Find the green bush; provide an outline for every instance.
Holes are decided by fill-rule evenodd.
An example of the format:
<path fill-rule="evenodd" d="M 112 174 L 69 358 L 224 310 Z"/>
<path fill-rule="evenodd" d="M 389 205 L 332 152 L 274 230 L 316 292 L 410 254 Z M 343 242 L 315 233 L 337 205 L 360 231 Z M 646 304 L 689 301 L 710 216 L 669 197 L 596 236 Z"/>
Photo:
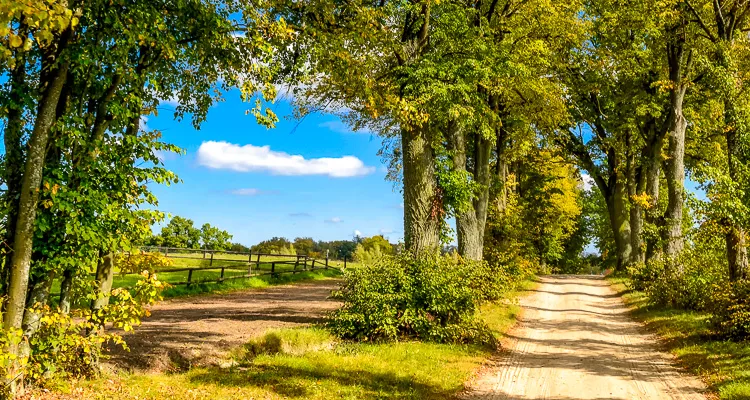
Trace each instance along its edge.
<path fill-rule="evenodd" d="M 711 321 L 719 333 L 724 336 L 734 340 L 745 340 L 750 338 L 750 281 L 746 280 L 736 282 L 721 284 L 714 287 L 712 300 L 710 310 L 712 313 Z"/>
<path fill-rule="evenodd" d="M 483 302 L 499 298 L 511 285 L 513 277 L 509 271 L 491 267 L 485 262 L 466 261 L 456 257 L 433 255 L 416 258 L 410 255 L 385 256 L 373 264 L 345 271 L 345 282 L 340 290 L 334 293 L 334 298 L 342 302 L 343 306 L 331 314 L 326 326 L 338 337 L 363 341 L 386 341 L 409 338 L 446 343 L 472 343 L 493 344 L 495 339 L 486 326 L 476 316 L 477 307 Z"/>
<path fill-rule="evenodd" d="M 726 281 L 724 272 L 696 249 L 689 249 L 676 258 L 655 260 L 646 265 L 642 263 L 629 267 L 628 271 L 631 275 L 631 289 L 645 292 L 652 304 L 690 310 L 704 311 L 709 307 L 712 294 L 717 286 Z"/>

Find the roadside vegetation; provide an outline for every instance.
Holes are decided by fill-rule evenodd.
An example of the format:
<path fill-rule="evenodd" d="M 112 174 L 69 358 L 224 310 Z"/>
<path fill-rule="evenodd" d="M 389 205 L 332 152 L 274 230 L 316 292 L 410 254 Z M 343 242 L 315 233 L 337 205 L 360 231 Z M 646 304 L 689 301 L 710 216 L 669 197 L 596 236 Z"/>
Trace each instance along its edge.
<path fill-rule="evenodd" d="M 181 182 L 164 164 L 165 154 L 183 152 L 144 122 L 167 100 L 176 104 L 173 116 L 200 127 L 212 106 L 228 93 L 239 94 L 257 123 L 270 128 L 279 122 L 272 105 L 279 87 L 288 87 L 293 116 L 332 112 L 353 129 L 368 129 L 384 143 L 379 154 L 388 164 L 388 176 L 403 193 L 403 243 L 391 244 L 381 237 L 327 242 L 274 237 L 249 248 L 254 252 L 357 260 L 344 274 L 342 289 L 334 294 L 343 304 L 324 324 L 338 344 L 331 351 L 348 370 L 346 378 L 323 380 L 335 365 L 314 357 L 262 354 L 217 381 L 192 370 L 179 378 L 228 391 L 242 390 L 246 371 L 288 395 L 314 395 L 313 378 L 329 384 L 326 393 L 355 394 L 349 383 L 371 394 L 438 397 L 454 391 L 483 354 L 476 346 L 492 345 L 495 322 L 480 319 L 487 307 L 536 272 L 580 273 L 608 267 L 630 278 L 631 289 L 642 293 L 651 310 L 668 310 L 676 326 L 707 327 L 706 355 L 716 365 L 739 363 L 740 354 L 723 356 L 750 339 L 750 261 L 747 253 L 750 210 L 750 2 L 742 0 L 591 1 L 509 0 L 487 2 L 274 0 L 255 2 L 240 0 L 49 0 L 3 2 L 0 11 L 0 96 L 4 154 L 0 161 L 0 304 L 4 326 L 0 333 L 0 397 L 22 396 L 26 387 L 42 387 L 74 377 L 97 377 L 104 342 L 124 345 L 118 329 L 131 330 L 163 296 L 200 292 L 204 286 L 164 293 L 165 282 L 180 279 L 177 273 L 153 274 L 166 265 L 156 257 L 132 266 L 122 252 L 156 244 L 175 246 L 186 251 L 248 249 L 218 227 L 174 216 L 158 235 L 151 228 L 165 219 L 152 188 Z M 414 371 L 414 381 L 384 365 L 394 348 L 409 352 L 409 344 L 444 361 Z M 302 390 L 268 378 L 285 370 L 299 377 Z M 739 374 L 732 384 L 715 383 L 721 393 L 741 393 L 744 377 Z M 370 356 L 383 368 L 377 376 L 357 368 Z M 589 242 L 598 247 L 600 265 L 582 254 Z M 448 381 L 435 382 L 444 368 Z M 238 285 L 264 285 L 252 279 Z M 319 367 L 327 374 L 306 373 Z"/>
<path fill-rule="evenodd" d="M 294 398 L 327 399 L 334 398 L 355 399 L 451 399 L 464 388 L 464 384 L 496 349 L 492 346 L 471 344 L 443 344 L 408 340 L 391 343 L 354 342 L 342 340 L 323 327 L 272 330 L 233 351 L 223 367 L 202 367 L 169 374 L 135 373 L 108 375 L 92 381 L 58 382 L 55 389 L 74 398 L 115 399 L 213 398 L 224 399 L 267 398 L 271 399 Z M 502 300 L 489 302 L 482 306 L 481 315 L 493 336 L 500 338 L 515 323 L 519 310 L 515 300 L 533 281 L 522 281 L 519 290 L 506 293 Z"/>
<path fill-rule="evenodd" d="M 676 356 L 678 363 L 691 373 L 698 375 L 721 400 L 740 400 L 750 398 L 750 343 L 730 341 L 720 335 L 711 322 L 712 314 L 706 311 L 698 311 L 653 305 L 644 292 L 631 289 L 632 283 L 629 278 L 615 277 L 610 279 L 616 289 L 622 294 L 626 304 L 633 309 L 631 315 L 645 324 L 648 329 L 657 334 L 667 349 Z"/>

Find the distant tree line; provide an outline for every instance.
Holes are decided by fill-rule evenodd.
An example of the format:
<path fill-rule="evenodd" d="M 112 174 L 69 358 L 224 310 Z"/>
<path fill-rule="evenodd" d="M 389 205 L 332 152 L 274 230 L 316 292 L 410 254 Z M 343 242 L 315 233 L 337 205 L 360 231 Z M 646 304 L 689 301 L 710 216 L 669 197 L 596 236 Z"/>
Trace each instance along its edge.
<path fill-rule="evenodd" d="M 356 237 L 351 240 L 317 241 L 310 237 L 297 237 L 292 241 L 283 237 L 275 237 L 261 242 L 248 249 L 253 252 L 276 254 L 304 254 L 316 258 L 321 258 L 327 255 L 331 258 L 364 261 L 363 254 L 367 260 L 373 259 L 372 254 L 393 254 L 397 246 L 392 245 L 382 234 L 367 238 Z"/>

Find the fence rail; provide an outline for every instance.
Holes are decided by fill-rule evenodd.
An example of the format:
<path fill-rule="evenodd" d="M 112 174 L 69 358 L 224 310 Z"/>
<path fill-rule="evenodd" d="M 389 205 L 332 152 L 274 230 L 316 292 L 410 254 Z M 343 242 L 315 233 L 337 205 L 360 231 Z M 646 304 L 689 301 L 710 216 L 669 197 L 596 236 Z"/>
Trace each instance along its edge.
<path fill-rule="evenodd" d="M 202 263 L 208 261 L 208 266 L 168 268 L 155 269 L 154 273 L 164 273 L 187 272 L 186 280 L 178 282 L 169 282 L 170 285 L 188 285 L 200 283 L 218 283 L 234 279 L 244 279 L 266 275 L 275 275 L 287 273 L 297 273 L 325 269 L 339 269 L 329 265 L 329 260 L 328 256 L 323 260 L 312 258 L 306 255 L 291 255 L 245 252 L 240 252 L 162 247 L 145 246 L 140 248 L 137 253 L 125 252 L 129 255 L 148 252 L 157 252 L 162 254 L 167 258 L 185 260 L 197 260 Z M 219 276 L 215 279 L 194 279 L 194 273 L 204 271 L 219 271 Z M 239 272 L 243 274 L 227 276 L 227 272 Z M 232 256 L 237 258 L 225 258 L 221 256 Z M 346 257 L 343 264 L 346 268 Z"/>

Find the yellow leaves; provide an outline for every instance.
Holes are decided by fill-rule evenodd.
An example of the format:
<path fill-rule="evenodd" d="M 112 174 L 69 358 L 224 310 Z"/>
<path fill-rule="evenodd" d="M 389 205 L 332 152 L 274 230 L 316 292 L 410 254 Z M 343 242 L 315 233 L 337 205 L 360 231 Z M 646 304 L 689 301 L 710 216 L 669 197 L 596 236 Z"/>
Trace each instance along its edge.
<path fill-rule="evenodd" d="M 635 194 L 631 196 L 631 200 L 635 203 L 642 207 L 644 209 L 648 209 L 652 208 L 653 205 L 651 200 L 652 200 L 651 196 L 645 193 L 641 194 Z"/>
<path fill-rule="evenodd" d="M 22 46 L 23 44 L 23 40 L 20 36 L 16 35 L 11 35 L 9 39 L 9 43 L 11 48 L 17 48 Z"/>

